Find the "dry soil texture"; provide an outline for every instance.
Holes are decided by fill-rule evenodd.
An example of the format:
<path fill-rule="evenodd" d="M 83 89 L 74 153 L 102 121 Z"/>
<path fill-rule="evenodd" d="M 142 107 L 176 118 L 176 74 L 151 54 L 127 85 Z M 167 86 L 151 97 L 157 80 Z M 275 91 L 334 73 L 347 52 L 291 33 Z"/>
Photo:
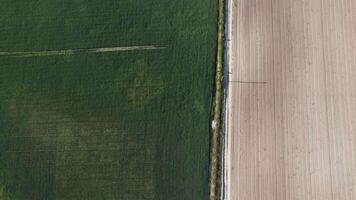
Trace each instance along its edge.
<path fill-rule="evenodd" d="M 356 31 L 356 0 L 232 0 L 230 11 L 231 16 L 230 37 L 230 75 L 228 105 L 228 130 L 227 179 L 227 199 L 236 200 L 356 200 Z"/>

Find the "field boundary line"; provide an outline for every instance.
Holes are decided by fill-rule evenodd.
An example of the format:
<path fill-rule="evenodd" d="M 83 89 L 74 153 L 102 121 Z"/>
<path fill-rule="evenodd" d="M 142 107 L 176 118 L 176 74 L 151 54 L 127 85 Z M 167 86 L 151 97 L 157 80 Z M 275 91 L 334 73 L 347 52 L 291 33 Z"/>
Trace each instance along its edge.
<path fill-rule="evenodd" d="M 230 82 L 230 77 L 232 58 L 231 53 L 232 55 L 232 48 L 233 48 L 231 43 L 232 39 L 232 24 L 234 0 L 226 0 L 226 8 L 225 21 L 226 19 L 225 26 L 225 33 L 226 37 L 225 46 L 225 58 L 226 62 L 224 64 L 224 68 L 225 72 L 224 77 L 224 106 L 223 110 L 224 122 L 224 139 L 222 161 L 222 171 L 221 200 L 230 200 L 230 172 L 229 168 L 230 164 L 230 139 L 229 135 L 230 133 L 229 126 L 230 104 L 230 86 L 229 88 Z"/>
<path fill-rule="evenodd" d="M 221 179 L 222 173 L 221 169 L 222 165 L 222 145 L 223 137 L 222 114 L 224 99 L 224 87 L 223 83 L 224 79 L 224 49 L 225 41 L 224 43 L 225 27 L 225 0 L 218 0 L 218 18 L 217 49 L 216 58 L 215 81 L 214 96 L 213 100 L 212 111 L 213 118 L 211 126 L 211 140 L 210 163 L 210 200 L 217 200 L 221 199 L 222 190 L 221 186 L 222 184 Z"/>
<path fill-rule="evenodd" d="M 0 51 L 0 56 L 19 57 L 33 57 L 48 56 L 52 56 L 71 55 L 85 53 L 98 53 L 119 52 L 133 51 L 154 50 L 158 50 L 165 49 L 169 46 L 163 45 L 148 45 L 144 46 L 126 46 L 108 47 L 96 48 L 78 49 L 56 50 L 33 51 L 21 51 L 17 52 L 5 51 Z"/>

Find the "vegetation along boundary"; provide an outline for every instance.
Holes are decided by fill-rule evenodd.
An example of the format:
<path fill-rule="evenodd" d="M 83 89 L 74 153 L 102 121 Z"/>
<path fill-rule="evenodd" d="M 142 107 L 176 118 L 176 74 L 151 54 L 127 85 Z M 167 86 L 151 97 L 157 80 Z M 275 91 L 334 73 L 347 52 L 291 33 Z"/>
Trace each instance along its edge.
<path fill-rule="evenodd" d="M 218 31 L 216 60 L 214 96 L 212 108 L 212 120 L 211 141 L 211 145 L 210 172 L 210 200 L 215 200 L 220 199 L 221 193 L 221 172 L 222 162 L 220 162 L 222 159 L 223 130 L 222 121 L 222 110 L 224 101 L 223 96 L 224 98 L 223 76 L 224 72 L 224 51 L 225 19 L 225 0 L 219 0 L 218 19 Z"/>

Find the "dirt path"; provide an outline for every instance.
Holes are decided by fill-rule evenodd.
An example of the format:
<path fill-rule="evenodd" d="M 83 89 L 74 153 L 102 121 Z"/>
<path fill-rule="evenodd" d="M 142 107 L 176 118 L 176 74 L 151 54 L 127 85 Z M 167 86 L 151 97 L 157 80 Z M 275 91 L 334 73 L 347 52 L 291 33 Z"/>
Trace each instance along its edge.
<path fill-rule="evenodd" d="M 230 69 L 230 76 L 227 115 L 228 137 L 226 160 L 227 167 L 226 178 L 226 200 L 356 200 L 356 1 L 350 0 L 232 0 L 231 16 Z"/>

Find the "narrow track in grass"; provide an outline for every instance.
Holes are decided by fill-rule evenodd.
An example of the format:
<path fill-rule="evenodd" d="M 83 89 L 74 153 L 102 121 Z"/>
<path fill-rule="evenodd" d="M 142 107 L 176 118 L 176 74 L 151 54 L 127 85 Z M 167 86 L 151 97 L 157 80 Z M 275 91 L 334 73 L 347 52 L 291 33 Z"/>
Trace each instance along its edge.
<path fill-rule="evenodd" d="M 134 51 L 151 50 L 155 50 L 164 49 L 168 46 L 149 45 L 145 46 L 136 46 L 116 47 L 95 48 L 83 49 L 78 49 L 58 50 L 47 50 L 43 51 L 13 52 L 0 52 L 0 56 L 22 57 L 30 57 L 49 56 L 72 55 L 74 54 L 83 53 L 102 53 L 111 52 L 130 51 Z"/>

